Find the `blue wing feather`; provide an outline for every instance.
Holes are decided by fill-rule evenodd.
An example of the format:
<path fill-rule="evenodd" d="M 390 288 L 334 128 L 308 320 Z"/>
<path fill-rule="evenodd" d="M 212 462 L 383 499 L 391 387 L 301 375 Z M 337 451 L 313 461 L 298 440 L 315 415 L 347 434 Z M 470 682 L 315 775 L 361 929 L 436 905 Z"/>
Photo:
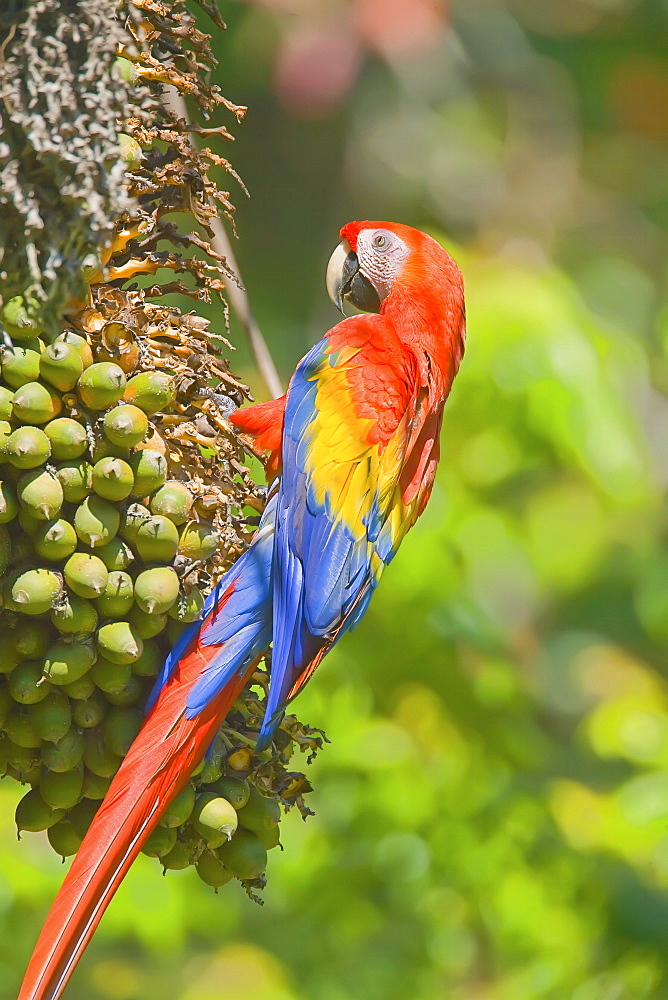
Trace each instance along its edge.
<path fill-rule="evenodd" d="M 316 414 L 319 378 L 340 361 L 339 356 L 328 352 L 327 338 L 315 346 L 298 367 L 288 390 L 285 414 L 282 459 L 283 471 L 279 488 L 273 564 L 274 641 L 269 695 L 258 748 L 268 745 L 292 688 L 306 668 L 361 619 L 377 581 L 371 565 L 371 542 L 380 534 L 383 521 L 377 500 L 373 500 L 367 520 L 368 534 L 359 539 L 337 513 L 338 496 L 326 492 L 323 500 L 318 499 L 309 470 L 311 458 L 309 430 Z M 365 446 L 360 442 L 360 460 L 364 460 Z"/>

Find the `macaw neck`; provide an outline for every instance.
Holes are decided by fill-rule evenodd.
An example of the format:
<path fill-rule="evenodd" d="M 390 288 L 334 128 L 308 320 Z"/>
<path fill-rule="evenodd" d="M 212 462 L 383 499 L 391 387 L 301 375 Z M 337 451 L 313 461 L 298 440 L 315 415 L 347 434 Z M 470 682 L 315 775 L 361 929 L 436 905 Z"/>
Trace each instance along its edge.
<path fill-rule="evenodd" d="M 426 355 L 430 362 L 438 366 L 448 387 L 456 374 L 464 352 L 465 327 L 463 297 L 451 288 L 416 291 L 409 287 L 394 289 L 383 301 L 380 312 L 391 321 L 400 340 L 418 355 Z"/>

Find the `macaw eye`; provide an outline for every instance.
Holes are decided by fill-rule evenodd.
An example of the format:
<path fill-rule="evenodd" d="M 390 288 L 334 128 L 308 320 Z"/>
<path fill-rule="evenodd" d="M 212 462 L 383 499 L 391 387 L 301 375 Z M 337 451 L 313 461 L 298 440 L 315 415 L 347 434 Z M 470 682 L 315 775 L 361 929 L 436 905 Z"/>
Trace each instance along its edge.
<path fill-rule="evenodd" d="M 387 240 L 385 236 L 381 234 L 377 234 L 373 239 L 373 244 L 375 248 L 381 249 L 386 246 Z"/>

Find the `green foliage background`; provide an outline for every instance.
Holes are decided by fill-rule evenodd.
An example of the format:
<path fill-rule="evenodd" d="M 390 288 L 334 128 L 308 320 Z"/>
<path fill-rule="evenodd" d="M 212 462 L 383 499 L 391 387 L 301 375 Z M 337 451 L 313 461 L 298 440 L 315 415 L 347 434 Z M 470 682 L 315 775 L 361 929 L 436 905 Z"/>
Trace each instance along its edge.
<path fill-rule="evenodd" d="M 231 28 L 219 44 L 224 93 L 252 108 L 232 153 L 254 197 L 238 211 L 239 257 L 255 309 L 284 374 L 337 317 L 326 303 L 322 275 L 339 226 L 354 216 L 396 219 L 427 228 L 446 243 L 465 271 L 470 345 L 446 412 L 441 472 L 431 504 L 392 565 L 362 626 L 333 652 L 299 701 L 300 717 L 325 728 L 332 742 L 310 768 L 316 816 L 305 824 L 294 814 L 283 823 L 285 852 L 272 852 L 263 909 L 231 885 L 216 896 L 189 871 L 161 877 L 157 863 L 141 857 L 106 916 L 67 994 L 71 1000 L 659 1000 L 668 999 L 668 557 L 666 553 L 667 313 L 665 295 L 668 152 L 668 9 L 665 2 L 577 0 L 457 0 L 448 13 L 427 3 L 437 19 L 417 47 L 403 45 L 425 4 L 266 2 L 222 5 Z M 0 999 L 13 1000 L 36 933 L 63 872 L 42 837 L 30 834 L 17 846 L 11 818 L 18 791 L 0 786 Z M 341 35 L 341 53 L 326 48 Z"/>

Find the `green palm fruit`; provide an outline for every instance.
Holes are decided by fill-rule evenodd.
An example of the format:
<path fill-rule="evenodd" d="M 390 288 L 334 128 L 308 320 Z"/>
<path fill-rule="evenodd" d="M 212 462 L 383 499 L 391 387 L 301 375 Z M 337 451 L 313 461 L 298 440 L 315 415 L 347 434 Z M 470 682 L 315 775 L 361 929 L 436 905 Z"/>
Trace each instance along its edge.
<path fill-rule="evenodd" d="M 77 534 L 81 541 L 92 548 L 105 545 L 117 534 L 120 524 L 120 515 L 118 509 L 107 501 L 95 496 L 89 496 L 77 509 L 74 516 L 74 526 Z"/>
<path fill-rule="evenodd" d="M 62 587 L 61 579 L 57 574 L 49 570 L 41 569 L 28 570 L 18 575 L 14 581 L 11 590 L 11 600 L 14 606 L 24 614 L 33 615 L 38 615 L 49 611 L 60 594 Z"/>
<path fill-rule="evenodd" d="M 41 775 L 41 756 L 39 748 L 27 748 L 18 746 L 8 738 L 4 741 L 6 744 L 5 751 L 8 767 L 11 767 L 18 781 L 25 783 L 38 780 Z"/>
<path fill-rule="evenodd" d="M 87 770 L 85 774 L 82 796 L 85 798 L 98 801 L 103 799 L 106 794 L 111 783 L 111 777 L 102 777 Z"/>
<path fill-rule="evenodd" d="M 237 829 L 238 823 L 237 813 L 231 804 L 225 799 L 218 796 L 213 792 L 204 792 L 197 795 L 194 809 L 190 818 L 190 823 L 201 836 L 206 840 L 209 847 L 214 848 L 219 847 L 231 838 Z"/>
<path fill-rule="evenodd" d="M 196 856 L 196 851 L 192 842 L 177 842 L 169 853 L 160 858 L 164 870 L 183 870 L 189 867 Z"/>
<path fill-rule="evenodd" d="M 126 164 L 129 169 L 133 169 L 139 166 L 141 163 L 143 155 L 142 148 L 135 138 L 123 133 L 118 133 L 117 137 L 120 153 L 120 157 Z"/>
<path fill-rule="evenodd" d="M 267 860 L 267 851 L 255 834 L 242 828 L 237 830 L 232 840 L 225 844 L 216 851 L 217 856 L 234 875 L 241 879 L 253 879 L 262 875 L 266 868 Z"/>
<path fill-rule="evenodd" d="M 53 458 L 58 461 L 75 459 L 81 456 L 88 446 L 88 438 L 85 427 L 74 419 L 66 417 L 58 417 L 45 425 L 44 432 L 49 441 Z"/>
<path fill-rule="evenodd" d="M 68 593 L 61 600 L 51 612 L 51 622 L 61 633 L 76 635 L 86 635 L 91 633 L 96 629 L 98 621 L 98 615 L 94 606 L 88 601 Z"/>
<path fill-rule="evenodd" d="M 41 328 L 35 317 L 36 303 L 34 299 L 20 295 L 16 295 L 8 300 L 4 305 L 2 311 L 2 320 L 12 340 L 23 340 L 33 338 L 42 332 Z"/>
<path fill-rule="evenodd" d="M 91 642 L 73 642 L 68 638 L 64 638 L 57 641 L 49 648 L 43 662 L 44 673 L 52 683 L 58 686 L 69 684 L 82 678 L 91 667 L 95 659 L 95 652 Z"/>
<path fill-rule="evenodd" d="M 157 643 L 149 639 L 143 641 L 143 650 L 141 654 L 132 664 L 132 671 L 133 675 L 143 677 L 156 677 L 164 661 L 164 657 Z M 140 634 L 133 625 L 134 634 Z"/>
<path fill-rule="evenodd" d="M 266 850 L 268 851 L 280 846 L 280 825 L 278 824 L 265 830 L 255 832 L 256 835 Z"/>
<path fill-rule="evenodd" d="M 194 589 L 187 592 L 181 592 L 178 597 L 176 602 L 168 612 L 169 616 L 183 623 L 190 623 L 199 620 L 202 616 L 205 603 L 205 598 L 199 590 Z"/>
<path fill-rule="evenodd" d="M 55 343 L 64 343 L 73 346 L 77 350 L 81 357 L 84 368 L 88 368 L 93 362 L 93 355 L 90 346 L 85 338 L 71 331 L 67 331 L 56 338 Z"/>
<path fill-rule="evenodd" d="M 84 405 L 90 409 L 97 410 L 106 409 L 118 401 L 123 395 L 126 385 L 126 379 L 125 374 L 119 366 L 111 362 L 101 362 L 93 364 L 86 368 L 77 383 L 77 391 Z"/>
<path fill-rule="evenodd" d="M 212 789 L 215 793 L 228 800 L 238 812 L 243 809 L 249 799 L 250 791 L 250 787 L 247 781 L 229 776 L 223 776 L 213 784 Z"/>
<path fill-rule="evenodd" d="M 152 493 L 165 483 L 167 472 L 167 463 L 165 458 L 159 451 L 145 447 L 130 457 L 130 464 L 134 477 L 134 484 L 130 495 L 139 498 L 145 497 Z"/>
<path fill-rule="evenodd" d="M 109 572 L 126 570 L 134 560 L 134 555 L 128 544 L 119 536 L 114 536 L 107 544 L 96 549 L 97 556 L 102 559 Z"/>
<path fill-rule="evenodd" d="M 105 745 L 111 752 L 119 756 L 125 756 L 140 730 L 144 720 L 144 715 L 141 709 L 132 707 L 122 708 L 113 707 L 108 713 L 102 725 L 102 732 Z"/>
<path fill-rule="evenodd" d="M 77 596 L 85 598 L 94 598 L 103 593 L 108 579 L 108 572 L 102 560 L 96 556 L 81 552 L 75 552 L 67 561 L 63 568 L 63 573 L 66 584 Z"/>
<path fill-rule="evenodd" d="M 45 523 L 30 515 L 27 510 L 19 510 L 18 521 L 24 533 L 32 539 L 39 527 Z"/>
<path fill-rule="evenodd" d="M 4 386 L 0 386 L 0 419 L 9 420 L 13 414 L 13 399 L 14 393 L 9 389 Z"/>
<path fill-rule="evenodd" d="M 0 739 L 0 776 L 4 777 L 8 775 L 10 766 L 9 763 L 10 741 L 3 735 Z"/>
<path fill-rule="evenodd" d="M 91 457 L 94 464 L 104 458 L 119 458 L 127 460 L 130 453 L 129 449 L 117 446 L 110 443 L 106 437 L 97 436 L 94 440 L 91 449 Z"/>
<path fill-rule="evenodd" d="M 90 678 L 101 691 L 114 694 L 122 691 L 127 685 L 131 676 L 131 665 L 127 663 L 123 664 L 114 663 L 99 655 L 97 660 L 90 672 Z"/>
<path fill-rule="evenodd" d="M 80 800 L 84 782 L 84 768 L 79 764 L 70 770 L 62 772 L 56 771 L 47 771 L 41 779 L 39 785 L 40 794 L 46 803 L 54 809 L 70 809 Z"/>
<path fill-rule="evenodd" d="M 176 395 L 176 389 L 173 377 L 163 372 L 157 371 L 141 372 L 128 380 L 123 396 L 124 401 L 138 407 L 145 413 L 150 415 L 168 408 L 174 400 Z"/>
<path fill-rule="evenodd" d="M 57 743 L 64 738 L 70 729 L 72 718 L 70 703 L 67 697 L 59 690 L 52 690 L 45 699 L 30 708 L 30 715 L 35 730 L 41 739 L 48 742 Z"/>
<path fill-rule="evenodd" d="M 9 692 L 14 701 L 24 705 L 35 704 L 45 699 L 52 689 L 50 683 L 46 682 L 43 674 L 41 662 L 33 660 L 26 660 L 15 667 L 9 676 L 7 683 Z"/>
<path fill-rule="evenodd" d="M 6 685 L 3 683 L 0 687 L 0 728 L 12 707 L 12 697 Z"/>
<path fill-rule="evenodd" d="M 0 577 L 4 574 L 9 564 L 11 556 L 11 543 L 9 534 L 7 530 L 4 526 L 0 525 Z"/>
<path fill-rule="evenodd" d="M 102 778 L 112 778 L 118 769 L 121 760 L 120 756 L 111 751 L 104 741 L 101 729 L 95 728 L 85 732 L 85 748 L 83 758 L 86 768 L 94 774 Z"/>
<path fill-rule="evenodd" d="M 97 637 L 98 648 L 102 656 L 113 663 L 122 664 L 131 664 L 141 655 L 143 648 L 143 641 L 134 631 L 127 621 L 117 621 L 105 624 L 98 630 Z"/>
<path fill-rule="evenodd" d="M 200 774 L 200 780 L 202 784 L 207 785 L 211 784 L 220 778 L 223 772 L 227 748 L 226 744 L 217 736 L 204 759 L 204 766 Z"/>
<path fill-rule="evenodd" d="M 146 841 L 141 852 L 150 857 L 162 857 L 170 852 L 174 847 L 176 843 L 176 831 L 164 827 L 158 826 Z"/>
<path fill-rule="evenodd" d="M 112 501 L 119 501 L 125 499 L 130 493 L 134 484 L 133 472 L 129 464 L 120 458 L 112 457 L 104 457 L 95 463 L 92 474 L 93 489 L 99 496 Z"/>
<path fill-rule="evenodd" d="M 15 745 L 29 749 L 40 747 L 42 740 L 35 727 L 34 722 L 27 706 L 17 704 L 10 712 L 5 720 L 4 729 L 8 737 Z"/>
<path fill-rule="evenodd" d="M 58 465 L 55 475 L 61 485 L 65 501 L 75 503 L 83 500 L 92 492 L 92 466 L 83 459 L 78 460 L 74 459 Z"/>
<path fill-rule="evenodd" d="M 95 689 L 88 698 L 75 701 L 72 707 L 72 719 L 74 724 L 80 728 L 89 729 L 99 725 L 106 714 L 107 708 L 107 703 L 105 698 Z"/>
<path fill-rule="evenodd" d="M 106 692 L 106 700 L 112 705 L 123 708 L 137 705 L 146 693 L 140 683 L 135 676 L 131 676 L 123 689 L 113 692 Z"/>
<path fill-rule="evenodd" d="M 122 538 L 131 545 L 135 545 L 138 530 L 145 521 L 151 517 L 150 511 L 141 504 L 135 503 L 128 506 L 127 510 L 123 519 L 120 531 Z"/>
<path fill-rule="evenodd" d="M 2 355 L 1 370 L 3 380 L 12 389 L 17 389 L 25 383 L 33 382 L 38 379 L 40 370 L 41 342 L 37 340 L 32 340 L 20 345 L 16 345 L 5 350 Z"/>
<path fill-rule="evenodd" d="M 135 84 L 139 78 L 139 74 L 137 69 L 134 64 L 129 60 L 119 56 L 114 61 L 114 68 L 122 80 L 129 84 Z"/>
<path fill-rule="evenodd" d="M 15 418 L 24 423 L 31 424 L 44 424 L 58 416 L 62 407 L 60 396 L 49 386 L 37 381 L 25 383 L 15 390 L 13 402 L 13 413 Z"/>
<path fill-rule="evenodd" d="M 68 818 L 77 834 L 83 839 L 98 809 L 98 804 L 86 799 L 84 799 L 75 806 L 69 811 Z"/>
<path fill-rule="evenodd" d="M 171 567 L 155 567 L 142 572 L 135 580 L 135 600 L 140 609 L 147 614 L 161 614 L 167 612 L 175 602 L 178 596 L 179 588 L 179 580 L 177 575 Z"/>
<path fill-rule="evenodd" d="M 12 433 L 12 426 L 8 420 L 0 420 L 0 464 L 5 464 L 9 459 L 8 445 L 10 437 Z"/>
<path fill-rule="evenodd" d="M 73 389 L 77 383 L 83 371 L 83 361 L 81 355 L 74 345 L 68 344 L 63 341 L 56 341 L 45 349 L 40 358 L 40 375 L 43 380 L 62 392 L 67 392 Z"/>
<path fill-rule="evenodd" d="M 5 648 L 1 657 L 0 658 L 0 674 L 4 674 L 8 675 L 25 658 L 11 645 Z"/>
<path fill-rule="evenodd" d="M 173 522 L 163 515 L 154 515 L 144 521 L 138 529 L 134 546 L 140 557 L 147 562 L 171 562 L 177 552 L 179 537 L 177 529 Z"/>
<path fill-rule="evenodd" d="M 37 554 L 44 559 L 51 561 L 61 561 L 67 558 L 75 551 L 77 544 L 77 538 L 75 530 L 69 522 L 63 519 L 56 519 L 45 523 L 41 522 L 34 536 L 34 544 Z"/>
<path fill-rule="evenodd" d="M 35 832 L 46 830 L 62 819 L 66 812 L 62 809 L 52 809 L 44 800 L 37 789 L 31 789 L 19 802 L 16 808 L 15 817 L 18 832 L 26 831 Z"/>
<path fill-rule="evenodd" d="M 63 490 L 60 481 L 48 471 L 33 470 L 24 474 L 18 481 L 17 494 L 21 508 L 36 519 L 44 521 L 52 520 L 58 516 L 64 500 Z"/>
<path fill-rule="evenodd" d="M 192 521 L 186 523 L 181 532 L 178 550 L 179 554 L 194 561 L 203 561 L 215 554 L 220 542 L 220 534 L 210 525 Z"/>
<path fill-rule="evenodd" d="M 172 646 L 176 643 L 186 629 L 187 627 L 187 623 L 182 623 L 176 619 L 168 617 L 166 628 L 164 629 L 165 637 Z"/>
<path fill-rule="evenodd" d="M 43 464 L 51 455 L 51 445 L 49 439 L 43 430 L 32 426 L 22 426 L 13 431 L 7 438 L 5 446 L 5 454 L 12 465 L 20 469 L 32 469 Z"/>
<path fill-rule="evenodd" d="M 182 483 L 176 480 L 169 480 L 153 494 L 149 505 L 153 514 L 162 515 L 168 518 L 177 526 L 183 524 L 187 519 L 191 511 L 193 503 L 193 498 L 187 487 Z"/>
<path fill-rule="evenodd" d="M 140 610 L 135 603 L 128 615 L 127 619 L 136 631 L 144 640 L 152 638 L 162 632 L 167 623 L 167 614 L 148 614 Z M 133 672 L 140 672 L 135 669 L 136 663 L 133 667 Z"/>
<path fill-rule="evenodd" d="M 184 788 L 167 807 L 160 820 L 161 825 L 168 828 L 176 828 L 181 826 L 188 821 L 194 809 L 196 796 L 195 789 L 191 782 L 188 782 Z"/>
<path fill-rule="evenodd" d="M 28 620 L 22 619 L 17 622 L 12 634 L 12 646 L 23 659 L 36 659 L 43 656 L 51 641 L 51 631 L 46 622 L 38 620 Z"/>
<path fill-rule="evenodd" d="M 145 413 L 135 405 L 121 404 L 106 412 L 103 422 L 104 431 L 107 438 L 111 444 L 123 448 L 130 448 L 144 440 L 148 429 L 148 419 Z"/>
<path fill-rule="evenodd" d="M 129 574 L 123 571 L 113 570 L 109 573 L 104 592 L 95 600 L 95 606 L 101 618 L 119 618 L 126 614 L 133 605 L 134 599 L 133 581 Z"/>
<path fill-rule="evenodd" d="M 90 677 L 90 672 L 77 680 L 61 686 L 61 690 L 69 699 L 77 701 L 89 699 L 96 692 L 96 686 Z"/>
<path fill-rule="evenodd" d="M 200 776 L 205 765 L 205 759 L 203 758 L 198 764 L 194 766 L 190 773 L 190 778 L 195 778 Z"/>
<path fill-rule="evenodd" d="M 226 867 L 220 858 L 213 851 L 207 850 L 202 853 L 196 864 L 196 870 L 199 877 L 203 882 L 217 890 L 229 882 L 234 878 L 234 873 Z"/>
<path fill-rule="evenodd" d="M 280 809 L 277 801 L 261 794 L 255 787 L 251 785 L 247 804 L 239 812 L 239 823 L 246 829 L 258 834 L 276 825 L 280 819 Z"/>
<path fill-rule="evenodd" d="M 19 506 L 16 491 L 13 485 L 5 480 L 0 481 L 0 524 L 6 523 L 14 519 L 19 511 Z"/>
<path fill-rule="evenodd" d="M 65 817 L 47 830 L 47 837 L 53 850 L 64 859 L 75 854 L 81 845 L 83 838 L 79 835 L 68 817 Z"/>
<path fill-rule="evenodd" d="M 84 736 L 73 726 L 58 743 L 45 743 L 42 749 L 42 762 L 50 770 L 58 772 L 66 772 L 78 766 L 83 759 L 85 746 Z"/>

